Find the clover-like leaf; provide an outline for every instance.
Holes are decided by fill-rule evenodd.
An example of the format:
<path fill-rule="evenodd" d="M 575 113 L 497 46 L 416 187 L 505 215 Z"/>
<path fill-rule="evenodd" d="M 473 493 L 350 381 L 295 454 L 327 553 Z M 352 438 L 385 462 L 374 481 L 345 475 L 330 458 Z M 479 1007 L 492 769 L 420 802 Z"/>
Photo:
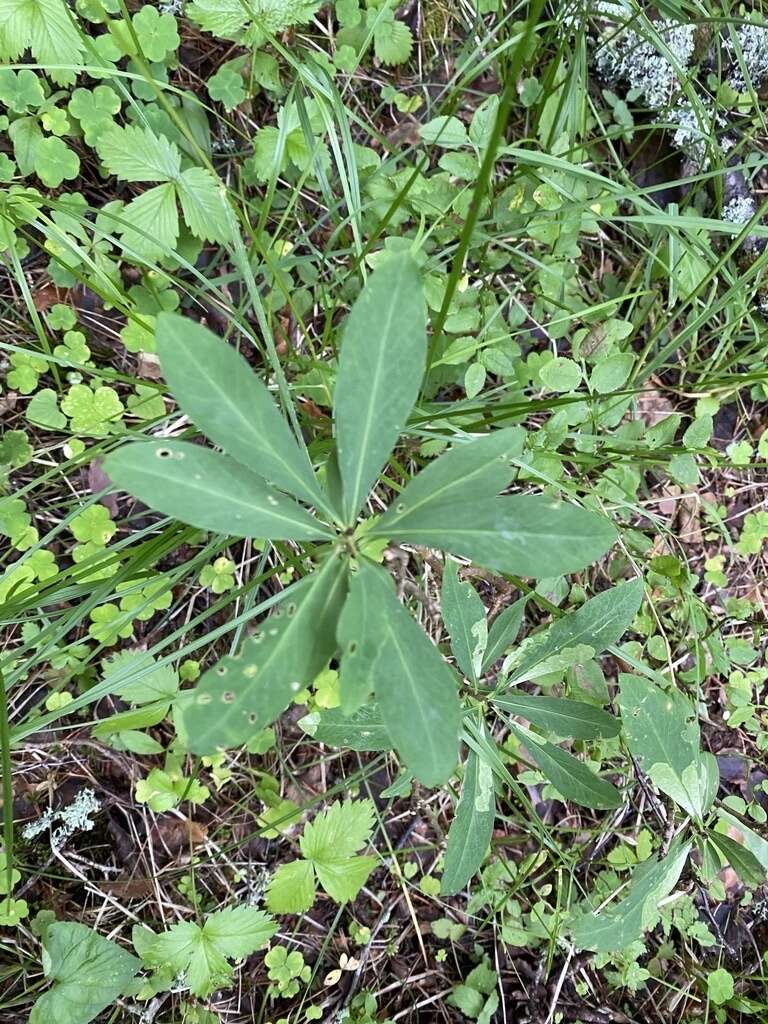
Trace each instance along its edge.
<path fill-rule="evenodd" d="M 97 146 L 104 133 L 114 125 L 114 119 L 121 107 L 121 99 L 114 89 L 106 85 L 98 85 L 94 89 L 78 88 L 73 91 L 67 107 L 69 113 L 79 121 L 86 143 L 93 147 Z"/>
<path fill-rule="evenodd" d="M 234 61 L 223 64 L 214 75 L 209 78 L 207 84 L 207 89 L 211 99 L 222 104 L 228 112 L 244 102 L 248 95 L 245 88 L 243 78 L 238 66 L 241 61 Z"/>
<path fill-rule="evenodd" d="M 37 144 L 34 156 L 34 168 L 37 175 L 44 184 L 52 188 L 56 188 L 65 180 L 70 180 L 77 177 L 80 169 L 80 161 L 78 155 L 59 138 L 54 135 L 40 140 Z"/>
<path fill-rule="evenodd" d="M 61 404 L 61 409 L 70 419 L 70 425 L 73 432 L 96 437 L 105 436 L 120 420 L 124 407 L 114 389 L 105 385 L 98 386 L 94 389 L 84 384 L 73 384 Z"/>
<path fill-rule="evenodd" d="M 132 24 L 145 57 L 154 62 L 161 62 L 178 48 L 180 40 L 175 17 L 165 10 L 162 14 L 155 6 L 145 4 L 132 18 Z"/>
<path fill-rule="evenodd" d="M 29 108 L 38 108 L 44 101 L 45 95 L 37 75 L 34 71 L 25 69 L 16 72 L 9 68 L 1 68 L 0 73 L 0 102 L 16 113 L 23 113 Z"/>

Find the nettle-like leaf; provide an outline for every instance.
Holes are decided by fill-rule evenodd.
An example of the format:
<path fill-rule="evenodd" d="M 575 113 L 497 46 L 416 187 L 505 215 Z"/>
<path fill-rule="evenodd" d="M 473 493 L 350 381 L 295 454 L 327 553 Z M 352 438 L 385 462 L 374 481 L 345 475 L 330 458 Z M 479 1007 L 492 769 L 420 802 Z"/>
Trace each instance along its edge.
<path fill-rule="evenodd" d="M 130 125 L 122 127 L 113 126 L 100 141 L 98 148 L 99 155 L 109 173 L 114 175 L 120 180 L 131 182 L 152 182 L 175 181 L 179 177 L 181 166 L 181 155 L 177 147 L 163 135 L 157 135 L 147 128 Z"/>
<path fill-rule="evenodd" d="M 72 922 L 54 922 L 46 926 L 42 935 L 43 949 L 43 968 L 46 976 L 52 983 L 52 987 L 37 999 L 30 1014 L 29 1024 L 87 1024 L 126 991 L 140 967 L 139 961 L 124 949 L 81 924 Z"/>
<path fill-rule="evenodd" d="M 692 817 L 701 821 L 712 806 L 719 783 L 719 771 L 716 760 L 710 753 L 701 751 L 698 717 L 692 704 L 681 692 L 673 688 L 664 689 L 650 679 L 625 673 L 620 675 L 619 705 L 627 744 L 643 770 L 656 785 Z"/>
<path fill-rule="evenodd" d="M 47 74 L 58 84 L 65 85 L 73 82 L 76 74 L 74 68 L 70 70 L 67 65 L 80 65 L 85 46 L 63 0 L 4 0 L 0 7 L 0 57 L 13 63 L 29 49 L 37 63 L 47 68 Z"/>
<path fill-rule="evenodd" d="M 252 907 L 243 906 L 225 909 L 208 915 L 202 927 L 194 922 L 180 922 L 164 933 L 156 934 L 140 926 L 135 927 L 133 933 L 134 946 L 146 967 L 170 974 L 171 980 L 182 975 L 192 995 L 204 998 L 209 996 L 217 989 L 230 984 L 233 978 L 233 968 L 229 961 L 241 959 L 264 947 L 276 932 L 278 926 L 269 915 Z"/>
<path fill-rule="evenodd" d="M 184 709 L 183 720 L 193 752 L 210 754 L 218 748 L 237 746 L 277 718 L 300 690 L 324 668 L 336 647 L 334 631 L 346 592 L 346 567 L 344 561 L 332 554 L 319 570 L 288 590 L 281 605 L 260 626 L 235 655 L 223 658 L 202 676 L 194 692 L 194 698 Z"/>
<path fill-rule="evenodd" d="M 575 917 L 570 936 L 577 947 L 598 952 L 615 953 L 626 948 L 642 936 L 643 932 L 655 926 L 660 917 L 659 904 L 673 889 L 681 875 L 691 849 L 691 844 L 676 840 L 665 857 L 659 860 L 652 858 L 639 865 L 634 871 L 627 892 L 619 902 L 610 904 L 599 912 L 587 912 Z"/>
<path fill-rule="evenodd" d="M 413 37 L 409 26 L 395 18 L 392 10 L 387 10 L 381 15 L 377 14 L 374 32 L 374 50 L 377 58 L 385 65 L 398 65 L 406 62 L 410 56 L 413 46 Z"/>
<path fill-rule="evenodd" d="M 131 200 L 116 220 L 115 230 L 119 233 L 126 248 L 147 259 L 156 258 L 175 248 L 179 232 L 178 202 L 187 228 L 198 238 L 215 242 L 226 242 L 232 237 L 224 187 L 209 170 L 197 166 L 181 171 L 181 154 L 175 143 L 147 128 L 129 125 L 123 127 L 113 126 L 98 136 L 97 150 L 107 170 L 121 180 L 132 182 L 158 182 L 162 183 Z"/>
<path fill-rule="evenodd" d="M 374 820 L 374 809 L 371 800 L 334 802 L 305 827 L 299 844 L 304 858 L 279 866 L 267 890 L 267 905 L 273 913 L 302 913 L 310 908 L 316 897 L 316 883 L 338 904 L 354 900 L 377 863 L 377 858 L 370 856 L 357 856 L 358 851 L 368 843 Z"/>
<path fill-rule="evenodd" d="M 272 35 L 276 35 L 294 26 L 309 23 L 321 5 L 320 0 L 254 0 L 246 6 L 235 0 L 194 0 L 185 9 L 186 16 L 205 30 L 222 38 L 238 40 L 251 46 L 261 45 Z"/>

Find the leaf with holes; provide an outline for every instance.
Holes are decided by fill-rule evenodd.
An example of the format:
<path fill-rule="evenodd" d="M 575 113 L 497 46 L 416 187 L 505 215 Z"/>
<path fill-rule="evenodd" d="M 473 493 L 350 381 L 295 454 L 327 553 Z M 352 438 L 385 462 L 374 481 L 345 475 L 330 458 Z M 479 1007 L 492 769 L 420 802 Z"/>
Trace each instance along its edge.
<path fill-rule="evenodd" d="M 369 608 L 364 620 L 365 633 L 357 636 L 358 649 L 351 651 L 345 643 L 342 655 L 342 679 L 345 671 L 344 660 L 349 657 L 365 677 L 364 682 L 354 684 L 367 692 L 373 691 L 385 726 L 393 745 L 416 777 L 426 785 L 436 785 L 447 781 L 457 762 L 460 713 L 456 677 L 437 649 L 397 598 L 389 575 L 372 563 L 362 560 L 358 567 L 355 595 L 360 595 Z"/>
<path fill-rule="evenodd" d="M 186 442 L 170 441 L 128 443 L 106 457 L 103 469 L 115 486 L 130 493 L 155 510 L 202 529 L 234 536 L 292 540 L 312 540 L 332 537 L 331 531 L 297 504 L 269 486 L 266 482 L 228 457 Z"/>
<path fill-rule="evenodd" d="M 235 655 L 225 657 L 203 675 L 194 691 L 194 698 L 184 709 L 182 715 L 192 753 L 206 754 L 245 743 L 251 736 L 275 720 L 288 706 L 292 698 L 324 668 L 336 649 L 335 628 L 346 593 L 347 576 L 345 560 L 334 554 L 315 572 L 290 589 L 278 608 L 259 627 Z"/>
<path fill-rule="evenodd" d="M 340 617 L 337 630 L 338 642 L 341 653 L 340 678 L 340 698 L 341 710 L 344 715 L 352 715 L 363 709 L 370 696 L 374 685 L 374 668 L 384 638 L 380 627 L 379 616 L 381 612 L 378 600 L 378 589 L 371 586 L 370 571 L 364 561 L 358 571 L 351 575 L 349 593 Z"/>

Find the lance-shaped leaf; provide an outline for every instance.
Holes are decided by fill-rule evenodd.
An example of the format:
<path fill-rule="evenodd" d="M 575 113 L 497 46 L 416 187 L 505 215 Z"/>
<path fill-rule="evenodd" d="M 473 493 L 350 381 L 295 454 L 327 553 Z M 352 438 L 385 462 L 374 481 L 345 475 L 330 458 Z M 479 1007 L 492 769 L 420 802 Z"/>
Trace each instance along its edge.
<path fill-rule="evenodd" d="M 371 585 L 370 575 L 364 563 L 359 571 L 353 574 L 350 581 L 348 597 L 339 619 L 337 634 L 341 658 L 339 676 L 340 704 L 343 715 L 352 715 L 363 707 L 371 694 L 374 683 L 374 666 L 384 639 L 380 618 L 381 611 L 378 588 Z"/>
<path fill-rule="evenodd" d="M 648 859 L 635 869 L 626 894 L 618 903 L 611 904 L 598 913 L 592 912 L 584 914 L 576 919 L 571 929 L 572 940 L 577 947 L 598 952 L 614 953 L 624 949 L 642 936 L 643 932 L 655 926 L 659 919 L 659 904 L 674 888 L 683 870 L 692 844 L 675 841 L 666 856 L 662 860 Z"/>
<path fill-rule="evenodd" d="M 252 735 L 271 723 L 286 709 L 293 697 L 321 671 L 336 649 L 335 628 L 346 592 L 346 564 L 334 553 L 318 570 L 293 587 L 279 606 L 233 656 L 226 656 L 202 676 L 194 692 L 194 700 L 184 707 L 182 717 L 191 752 L 210 755 L 217 750 L 242 744 Z"/>
<path fill-rule="evenodd" d="M 372 275 L 351 310 L 344 329 L 334 399 L 334 418 L 340 475 L 343 483 L 345 522 L 352 523 L 397 441 L 418 394 L 426 360 L 426 309 L 418 268 L 410 256 L 393 255 Z"/>
<path fill-rule="evenodd" d="M 614 786 L 597 775 L 582 762 L 562 748 L 544 741 L 527 730 L 511 725 L 511 729 L 521 742 L 525 744 L 526 751 L 542 772 L 564 798 L 586 807 L 597 809 L 611 809 L 621 806 L 622 802 L 621 796 Z"/>
<path fill-rule="evenodd" d="M 595 656 L 619 639 L 630 625 L 640 606 L 643 594 L 643 581 L 638 579 L 620 585 L 602 593 L 591 599 L 575 611 L 567 614 L 557 620 L 545 631 L 527 640 L 513 656 L 514 660 L 505 666 L 511 682 L 519 682 L 532 677 L 534 670 L 546 660 L 573 648 L 589 646 Z"/>
<path fill-rule="evenodd" d="M 316 741 L 330 746 L 347 748 L 360 752 L 392 750 L 393 745 L 385 726 L 379 710 L 375 703 L 371 703 L 347 716 L 340 707 L 311 713 L 300 720 L 299 725 Z"/>
<path fill-rule="evenodd" d="M 657 786 L 693 817 L 701 819 L 709 809 L 715 797 L 720 775 L 713 755 L 701 751 L 699 722 L 694 706 L 681 692 L 673 688 L 663 689 L 651 680 L 626 673 L 620 675 L 620 690 L 618 700 L 627 744 L 641 767 Z"/>
<path fill-rule="evenodd" d="M 372 610 L 365 620 L 374 637 L 359 637 L 358 642 L 370 650 L 378 645 L 378 655 L 365 660 L 366 669 L 372 676 L 367 690 L 373 690 L 385 726 L 393 745 L 416 777 L 426 785 L 435 785 L 446 782 L 457 762 L 460 713 L 456 677 L 435 647 L 396 597 L 389 575 L 372 563 L 361 560 L 358 570 L 358 582 L 367 592 L 365 598 Z M 347 648 L 342 658 L 350 656 Z"/>
<path fill-rule="evenodd" d="M 460 799 L 448 834 L 444 870 L 441 882 L 441 894 L 445 896 L 453 895 L 462 890 L 480 867 L 490 844 L 495 816 L 495 798 L 492 769 L 475 751 L 471 751 L 467 761 Z"/>
<path fill-rule="evenodd" d="M 745 885 L 756 887 L 762 885 L 766 878 L 766 871 L 756 856 L 748 848 L 729 836 L 713 830 L 708 833 L 706 838 L 707 842 L 716 849 L 720 866 L 730 865 Z"/>
<path fill-rule="evenodd" d="M 229 457 L 187 442 L 164 440 L 127 444 L 108 455 L 104 462 L 104 470 L 115 485 L 135 496 L 151 508 L 201 529 L 233 536 L 291 540 L 308 540 L 330 538 L 334 533 L 301 507 Z"/>
<path fill-rule="evenodd" d="M 750 851 L 768 875 L 768 842 L 757 834 L 742 821 L 723 808 L 717 808 L 718 818 L 741 834 L 744 847 Z"/>
<path fill-rule="evenodd" d="M 482 667 L 484 671 L 489 668 L 499 660 L 518 635 L 527 603 L 530 598 L 526 595 L 499 613 L 490 625 L 486 650 L 484 655 Z"/>
<path fill-rule="evenodd" d="M 441 592 L 441 603 L 443 619 L 448 629 L 451 640 L 451 648 L 457 663 L 465 677 L 477 683 L 488 639 L 488 631 L 485 607 L 474 588 L 467 582 L 459 582 L 457 564 L 454 559 L 446 559 Z"/>
<path fill-rule="evenodd" d="M 239 353 L 207 329 L 186 318 L 164 312 L 158 317 L 156 330 L 157 348 L 164 376 L 180 408 L 210 440 L 239 462 L 278 487 L 327 511 L 327 503 L 315 477 L 306 449 L 300 447 L 266 387 Z"/>
<path fill-rule="evenodd" d="M 371 533 L 390 538 L 398 528 L 407 528 L 411 521 L 421 522 L 430 509 L 445 509 L 457 504 L 470 503 L 479 499 L 495 497 L 509 483 L 513 473 L 511 460 L 522 452 L 526 432 L 520 427 L 509 427 L 472 440 L 455 443 L 451 449 L 430 463 L 410 481 L 400 495 L 373 529 Z"/>
<path fill-rule="evenodd" d="M 530 695 L 513 691 L 493 699 L 494 704 L 506 711 L 526 719 L 533 724 L 558 736 L 587 740 L 602 737 L 612 737 L 618 735 L 620 728 L 620 723 L 615 717 L 599 709 L 578 701 L 541 695 Z"/>
<path fill-rule="evenodd" d="M 616 530 L 606 518 L 588 510 L 542 495 L 515 495 L 482 500 L 453 505 L 427 506 L 387 532 L 392 539 L 445 550 L 471 559 L 486 568 L 536 578 L 555 576 L 577 571 L 592 563 L 605 553 L 615 540 Z M 381 523 L 374 532 L 381 534 Z"/>

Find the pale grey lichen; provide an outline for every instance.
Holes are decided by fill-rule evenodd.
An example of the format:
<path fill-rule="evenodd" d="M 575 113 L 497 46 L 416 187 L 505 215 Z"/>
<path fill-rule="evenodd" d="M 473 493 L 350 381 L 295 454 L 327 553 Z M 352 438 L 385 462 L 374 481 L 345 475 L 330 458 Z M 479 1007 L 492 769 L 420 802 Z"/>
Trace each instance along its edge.
<path fill-rule="evenodd" d="M 585 24 L 589 19 L 594 18 L 610 21 L 617 21 L 625 20 L 632 16 L 632 9 L 627 0 L 574 0 L 562 14 L 561 21 L 563 27 L 573 30 L 578 28 Z"/>
<path fill-rule="evenodd" d="M 730 223 L 739 224 L 743 224 L 751 220 L 755 215 L 757 211 L 757 207 L 754 200 L 751 196 L 743 195 L 737 195 L 732 198 L 724 205 L 722 219 Z"/>
<path fill-rule="evenodd" d="M 695 48 L 695 26 L 666 21 L 655 23 L 654 28 L 672 59 L 660 52 L 656 45 L 632 29 L 611 26 L 604 33 L 603 42 L 596 55 L 597 71 L 607 83 L 626 82 L 633 97 L 642 99 L 647 107 L 656 112 L 667 108 L 680 91 L 680 73 L 686 70 L 693 59 Z"/>
<path fill-rule="evenodd" d="M 737 91 L 746 91 L 749 87 L 758 88 L 768 77 L 768 28 L 762 25 L 752 23 L 740 26 L 735 32 L 736 44 L 730 34 L 725 37 L 723 49 L 726 58 L 731 67 L 728 84 Z"/>
<path fill-rule="evenodd" d="M 83 788 L 70 804 L 59 810 L 49 810 L 38 819 L 25 827 L 22 834 L 25 839 L 31 839 L 49 829 L 51 830 L 51 847 L 55 850 L 59 849 L 67 839 L 77 831 L 87 831 L 93 829 L 95 823 L 91 816 L 100 810 L 101 805 L 91 788 Z"/>
<path fill-rule="evenodd" d="M 705 170 L 709 167 L 708 146 L 715 137 L 714 133 L 717 126 L 723 127 L 725 123 L 721 115 L 713 117 L 712 110 L 702 103 L 695 109 L 687 100 L 683 100 L 670 112 L 669 120 L 675 127 L 673 138 L 674 145 L 684 153 L 696 170 Z"/>

